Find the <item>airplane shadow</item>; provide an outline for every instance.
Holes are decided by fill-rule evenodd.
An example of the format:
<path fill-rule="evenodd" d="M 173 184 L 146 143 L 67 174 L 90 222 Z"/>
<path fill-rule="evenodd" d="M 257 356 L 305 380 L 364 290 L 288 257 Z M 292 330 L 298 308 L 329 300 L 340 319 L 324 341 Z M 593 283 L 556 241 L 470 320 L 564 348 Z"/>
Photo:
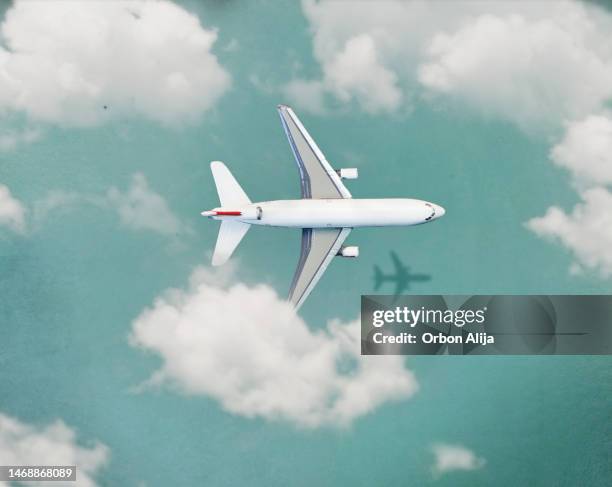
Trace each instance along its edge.
<path fill-rule="evenodd" d="M 402 294 L 406 291 L 411 290 L 413 284 L 418 283 L 431 281 L 433 277 L 429 274 L 419 273 L 412 273 L 410 267 L 404 264 L 395 251 L 391 251 L 390 256 L 394 269 L 393 271 L 387 274 L 377 265 L 374 266 L 374 291 L 378 291 L 383 287 L 393 286 L 393 294 L 394 298 L 393 303 Z"/>

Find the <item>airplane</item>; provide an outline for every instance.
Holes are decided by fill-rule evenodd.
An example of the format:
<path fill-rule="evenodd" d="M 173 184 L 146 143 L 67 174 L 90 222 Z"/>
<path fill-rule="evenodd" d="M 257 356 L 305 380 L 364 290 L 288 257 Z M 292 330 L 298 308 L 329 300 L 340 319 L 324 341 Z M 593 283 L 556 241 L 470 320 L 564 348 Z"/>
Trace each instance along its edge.
<path fill-rule="evenodd" d="M 394 251 L 390 251 L 390 255 L 395 268 L 395 274 L 384 274 L 376 264 L 374 267 L 375 292 L 379 289 L 384 282 L 395 282 L 395 296 L 400 295 L 404 290 L 408 290 L 410 286 L 410 282 L 425 282 L 431 280 L 431 276 L 424 274 L 412 274 L 410 271 L 410 267 L 405 266 Z"/>
<path fill-rule="evenodd" d="M 354 199 L 341 180 L 358 178 L 357 168 L 346 168 L 334 170 L 291 108 L 280 104 L 277 109 L 299 170 L 301 193 L 301 199 L 268 201 L 253 203 L 246 194 L 224 163 L 214 160 L 210 165 L 221 206 L 201 212 L 202 216 L 221 221 L 219 232 L 212 259 L 212 266 L 222 265 L 229 259 L 251 225 L 302 228 L 301 252 L 287 299 L 299 310 L 335 256 L 355 259 L 359 254 L 359 247 L 342 245 L 354 227 L 410 226 L 435 221 L 446 213 L 443 207 L 430 202 L 414 199 Z"/>

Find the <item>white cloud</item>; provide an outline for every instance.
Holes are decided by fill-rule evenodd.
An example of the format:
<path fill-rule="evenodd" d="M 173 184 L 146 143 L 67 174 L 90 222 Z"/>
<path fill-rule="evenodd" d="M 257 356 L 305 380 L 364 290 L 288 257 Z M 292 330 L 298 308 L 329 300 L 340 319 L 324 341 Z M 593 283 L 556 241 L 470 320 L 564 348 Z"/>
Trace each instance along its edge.
<path fill-rule="evenodd" d="M 372 36 L 362 34 L 349 39 L 344 46 L 329 62 L 326 66 L 324 83 L 335 96 L 342 102 L 348 102 L 353 99 L 357 100 L 365 111 L 371 113 L 376 113 L 384 111 L 393 111 L 401 105 L 403 95 L 397 85 L 397 75 L 381 64 L 375 41 Z"/>
<path fill-rule="evenodd" d="M 531 219 L 527 223 L 527 227 L 539 236 L 558 242 L 571 251 L 576 259 L 570 266 L 571 274 L 580 274 L 587 270 L 592 271 L 604 278 L 612 278 L 612 193 L 610 189 L 612 185 L 612 120 L 606 114 L 589 116 L 582 120 L 568 123 L 563 138 L 551 151 L 551 158 L 554 163 L 569 170 L 574 184 L 578 189 L 581 200 L 568 214 L 557 206 L 551 206 L 543 216 Z"/>
<path fill-rule="evenodd" d="M 566 3 L 552 9 L 548 18 L 533 18 L 521 13 L 504 16 L 482 15 L 469 22 L 454 32 L 437 34 L 431 41 L 427 59 L 419 68 L 419 81 L 429 90 L 453 96 L 485 113 L 512 121 L 525 128 L 544 125 L 556 127 L 560 121 L 584 116 L 600 107 L 612 94 L 612 52 L 608 39 L 612 23 L 609 18 L 606 26 L 598 27 L 598 22 L 588 9 L 578 4 Z"/>
<path fill-rule="evenodd" d="M 486 463 L 485 459 L 477 456 L 474 452 L 463 446 L 459 445 L 453 445 L 440 443 L 432 446 L 432 451 L 435 457 L 435 463 L 432 468 L 432 472 L 436 478 L 446 473 L 459 470 L 464 471 L 472 471 L 482 468 Z"/>
<path fill-rule="evenodd" d="M 66 125 L 85 126 L 103 122 L 112 117 L 127 117 L 140 116 L 163 123 L 173 123 L 194 119 L 210 108 L 231 85 L 230 76 L 219 64 L 211 49 L 216 40 L 216 31 L 202 27 L 197 17 L 169 1 L 89 1 L 85 2 L 17 0 L 6 13 L 0 32 L 5 48 L 0 47 L 0 111 L 24 112 L 32 119 Z"/>
<path fill-rule="evenodd" d="M 268 80 L 263 79 L 256 74 L 251 74 L 248 79 L 251 84 L 259 91 L 267 95 L 275 95 L 277 91 L 277 87 L 273 83 Z"/>
<path fill-rule="evenodd" d="M 0 152 L 7 152 L 16 149 L 19 145 L 24 144 L 31 143 L 39 139 L 41 136 L 40 130 L 29 128 L 27 128 L 21 131 L 17 130 L 11 130 L 0 133 Z"/>
<path fill-rule="evenodd" d="M 595 187 L 582 191 L 581 196 L 583 201 L 575 206 L 570 214 L 565 213 L 562 209 L 556 206 L 549 208 L 544 216 L 531 219 L 527 224 L 530 229 L 540 236 L 552 239 L 561 243 L 574 253 L 577 261 L 571 269 L 575 272 L 585 268 L 598 272 L 604 277 L 612 277 L 612 211 L 612 192 L 602 187 Z"/>
<path fill-rule="evenodd" d="M 86 197 L 85 195 L 75 192 L 70 192 L 59 190 L 51 190 L 44 197 L 35 201 L 32 206 L 33 220 L 37 223 L 42 222 L 51 212 L 59 210 L 68 210 L 80 205 L 87 204 L 92 204 L 96 206 L 105 206 L 105 202 L 103 198 L 97 197 Z"/>
<path fill-rule="evenodd" d="M 324 114 L 328 112 L 325 102 L 325 95 L 330 94 L 343 103 L 354 101 L 366 112 L 374 114 L 395 111 L 402 105 L 403 95 L 398 85 L 398 78 L 394 71 L 388 69 L 380 62 L 377 48 L 373 37 L 363 34 L 349 39 L 341 50 L 326 62 L 323 80 L 309 80 L 297 77 L 285 85 L 282 90 L 292 104 L 301 109 L 316 114 Z"/>
<path fill-rule="evenodd" d="M 321 79 L 306 79 L 296 76 L 284 89 L 289 101 L 302 109 L 321 114 L 329 111 L 324 104 L 324 94 L 329 95 L 341 103 L 357 102 L 358 106 L 369 113 L 389 112 L 399 109 L 406 97 L 401 89 L 400 82 L 404 74 L 397 71 L 393 61 L 401 51 L 411 50 L 415 43 L 408 41 L 415 29 L 410 19 L 410 12 L 421 7 L 413 2 L 354 2 L 347 8 L 343 2 L 319 2 L 303 0 L 303 10 L 310 23 L 313 39 L 314 56 L 321 66 L 322 74 Z M 304 94 L 309 102 L 300 97 Z"/>
<path fill-rule="evenodd" d="M 295 78 L 281 88 L 284 95 L 297 109 L 319 115 L 325 114 L 327 111 L 324 100 L 325 92 L 325 87 L 321 81 L 313 80 L 311 81 Z"/>
<path fill-rule="evenodd" d="M 114 186 L 108 189 L 106 194 L 89 194 L 57 190 L 51 191 L 44 197 L 34 202 L 33 207 L 33 218 L 38 225 L 53 211 L 71 210 L 79 206 L 89 205 L 103 209 L 115 211 L 120 222 L 125 227 L 135 231 L 151 231 L 169 237 L 173 237 L 179 234 L 189 234 L 193 231 L 190 226 L 180 220 L 172 211 L 164 197 L 150 187 L 146 177 L 141 173 L 134 173 L 132 177 L 131 183 L 128 189 L 124 191 Z"/>
<path fill-rule="evenodd" d="M 564 119 L 586 116 L 612 95 L 612 45 L 608 40 L 612 25 L 612 16 L 599 8 L 572 1 L 514 2 L 482 2 L 478 1 L 432 2 L 416 1 L 362 2 L 354 4 L 348 10 L 343 2 L 303 0 L 303 9 L 312 29 L 314 56 L 321 66 L 323 90 L 343 103 L 356 99 L 366 111 L 393 111 L 409 104 L 415 95 L 426 94 L 449 95 L 467 104 L 477 111 L 501 117 L 530 129 L 538 124 L 559 125 Z"/>
<path fill-rule="evenodd" d="M 124 193 L 114 187 L 109 189 L 106 196 L 106 200 L 110 206 L 116 210 L 123 225 L 134 230 L 148 230 L 165 235 L 174 235 L 188 230 L 170 209 L 165 199 L 150 188 L 146 179 L 142 173 L 137 173 L 132 176 L 132 183 L 128 191 Z"/>
<path fill-rule="evenodd" d="M 8 187 L 4 185 L 0 184 L 0 226 L 5 226 L 18 233 L 23 233 L 25 230 L 25 219 L 26 209 L 20 201 L 13 197 Z"/>
<path fill-rule="evenodd" d="M 360 324 L 331 321 L 323 331 L 311 331 L 290 304 L 280 299 L 270 287 L 263 285 L 230 284 L 231 273 L 198 268 L 193 272 L 188 290 L 172 289 L 156 299 L 152 307 L 143 311 L 133 324 L 130 344 L 160 355 L 164 362 L 148 381 L 148 385 L 171 385 L 186 394 L 210 396 L 219 402 L 225 410 L 238 415 L 291 422 L 301 427 L 344 426 L 388 401 L 407 398 L 417 391 L 418 385 L 412 373 L 404 368 L 404 358 L 395 356 L 360 356 Z"/>
<path fill-rule="evenodd" d="M 107 462 L 109 457 L 109 450 L 105 445 L 96 442 L 87 447 L 79 445 L 75 431 L 69 427 L 62 421 L 58 420 L 48 425 L 40 427 L 24 423 L 10 416 L 0 413 L 0 458 L 3 465 L 77 465 L 78 485 L 82 487 L 93 487 L 97 485 L 94 478 Z M 25 485 L 40 485 L 36 482 L 26 482 Z M 0 487 L 8 487 L 8 483 L 0 482 Z M 67 482 L 61 485 L 75 484 L 73 482 Z"/>
<path fill-rule="evenodd" d="M 605 115 L 591 115 L 585 119 L 567 124 L 566 131 L 564 137 L 551 151 L 551 158 L 554 163 L 571 171 L 574 178 L 580 186 L 592 184 L 612 184 L 612 119 Z"/>

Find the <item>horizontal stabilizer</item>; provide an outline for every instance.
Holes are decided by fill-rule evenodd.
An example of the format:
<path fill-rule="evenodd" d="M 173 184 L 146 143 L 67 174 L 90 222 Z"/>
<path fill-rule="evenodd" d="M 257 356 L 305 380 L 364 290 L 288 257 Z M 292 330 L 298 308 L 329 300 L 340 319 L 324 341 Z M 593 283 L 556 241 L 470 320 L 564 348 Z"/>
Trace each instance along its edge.
<path fill-rule="evenodd" d="M 218 266 L 223 264 L 229 259 L 236 248 L 250 227 L 249 224 L 238 221 L 234 221 L 224 220 L 221 224 L 212 260 L 212 266 Z"/>
<path fill-rule="evenodd" d="M 251 202 L 247 195 L 228 169 L 225 164 L 219 161 L 213 161 L 210 165 L 220 201 L 220 207 L 238 207 L 250 204 Z"/>

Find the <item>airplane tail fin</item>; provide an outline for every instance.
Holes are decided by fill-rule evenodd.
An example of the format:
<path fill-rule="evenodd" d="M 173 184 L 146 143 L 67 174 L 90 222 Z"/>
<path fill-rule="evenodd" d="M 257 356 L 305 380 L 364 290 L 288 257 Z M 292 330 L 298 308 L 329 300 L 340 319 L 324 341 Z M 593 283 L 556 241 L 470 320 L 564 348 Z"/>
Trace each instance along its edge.
<path fill-rule="evenodd" d="M 250 224 L 237 221 L 230 221 L 226 220 L 221 222 L 218 236 L 212 260 L 212 266 L 218 266 L 223 264 L 229 259 L 236 248 L 250 227 Z"/>
<path fill-rule="evenodd" d="M 380 287 L 383 281 L 383 274 L 381 270 L 378 266 L 375 265 L 374 268 L 375 275 L 374 276 L 374 282 L 375 280 L 374 287 L 375 285 L 374 290 L 377 291 Z"/>
<path fill-rule="evenodd" d="M 249 198 L 224 163 L 219 161 L 213 161 L 210 165 L 220 201 L 222 207 L 237 207 L 247 205 L 251 203 Z"/>
<path fill-rule="evenodd" d="M 224 163 L 217 161 L 213 161 L 210 165 L 220 201 L 221 207 L 232 208 L 238 208 L 251 203 L 249 198 Z M 232 220 L 222 220 L 212 260 L 212 265 L 215 266 L 221 265 L 228 260 L 250 227 L 248 223 Z"/>

